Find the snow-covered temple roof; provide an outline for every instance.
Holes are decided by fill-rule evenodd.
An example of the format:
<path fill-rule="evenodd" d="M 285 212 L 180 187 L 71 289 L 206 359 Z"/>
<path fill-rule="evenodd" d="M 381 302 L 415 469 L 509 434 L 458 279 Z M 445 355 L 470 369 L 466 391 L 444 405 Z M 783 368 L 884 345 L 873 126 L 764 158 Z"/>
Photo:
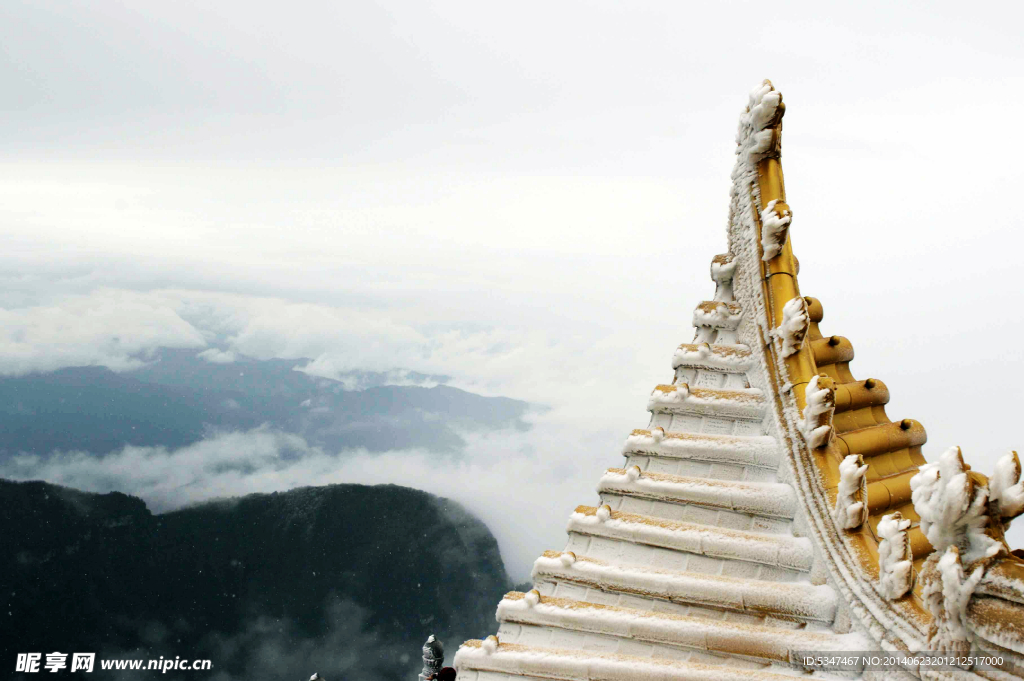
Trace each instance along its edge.
<path fill-rule="evenodd" d="M 626 437 L 624 465 L 608 469 L 598 480 L 599 505 L 578 507 L 569 519 L 567 547 L 538 557 L 533 570 L 534 590 L 507 594 L 498 606 L 498 635 L 464 643 L 454 659 L 461 681 L 503 681 L 519 677 L 563 679 L 778 679 L 808 674 L 795 651 L 983 651 L 1002 655 L 1002 667 L 963 672 L 968 678 L 1024 677 L 1024 561 L 1005 545 L 1004 527 L 1024 510 L 1021 467 L 1015 453 L 1002 458 L 990 478 L 970 470 L 954 446 L 929 465 L 921 453 L 926 431 L 915 419 L 891 421 L 884 410 L 890 394 L 880 379 L 855 379 L 850 370 L 854 347 L 847 338 L 822 334 L 823 304 L 800 293 L 781 164 L 782 97 L 767 80 L 752 92 L 740 120 L 730 213 L 729 252 L 712 259 L 713 299 L 699 304 L 694 313 L 695 338 L 674 351 L 672 384 L 655 386 L 649 400 L 650 424 Z M 945 678 L 923 669 L 881 672 L 879 678 Z M 833 678 L 818 670 L 813 678 Z"/>

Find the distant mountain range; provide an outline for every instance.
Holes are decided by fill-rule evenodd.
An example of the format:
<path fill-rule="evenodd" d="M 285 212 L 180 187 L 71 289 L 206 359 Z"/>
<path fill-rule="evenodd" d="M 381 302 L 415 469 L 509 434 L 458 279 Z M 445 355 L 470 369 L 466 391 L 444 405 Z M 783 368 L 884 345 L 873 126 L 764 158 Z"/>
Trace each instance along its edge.
<path fill-rule="evenodd" d="M 302 679 L 316 671 L 328 679 L 413 679 L 420 666 L 420 649 L 427 634 L 436 633 L 447 645 L 450 659 L 461 640 L 493 629 L 494 605 L 511 586 L 494 539 L 485 526 L 453 502 L 399 486 L 332 485 L 205 504 L 153 516 L 140 499 L 117 493 L 95 495 L 45 483 L 0 481 L 0 586 L 0 666 L 11 672 L 16 652 L 96 652 L 99 658 L 208 658 L 214 662 L 213 673 L 189 672 L 188 679 Z M 109 672 L 109 678 L 132 678 L 124 672 Z M 186 678 L 170 673 L 160 678 Z"/>
<path fill-rule="evenodd" d="M 0 460 L 22 451 L 46 456 L 56 450 L 107 453 L 127 445 L 177 447 L 189 445 L 217 431 L 246 430 L 265 424 L 302 437 L 329 452 L 358 448 L 380 451 L 418 447 L 438 452 L 458 453 L 466 446 L 460 432 L 484 429 L 529 428 L 523 419 L 531 404 L 503 397 L 485 397 L 444 385 L 448 377 L 403 372 L 403 381 L 428 385 L 387 385 L 392 375 L 375 372 L 350 372 L 337 380 L 315 377 L 294 369 L 303 361 L 239 359 L 230 363 L 212 363 L 199 358 L 194 351 L 162 349 L 144 367 L 120 374 L 102 367 L 80 367 L 0 379 L 0 415 L 5 429 L 0 444 Z"/>

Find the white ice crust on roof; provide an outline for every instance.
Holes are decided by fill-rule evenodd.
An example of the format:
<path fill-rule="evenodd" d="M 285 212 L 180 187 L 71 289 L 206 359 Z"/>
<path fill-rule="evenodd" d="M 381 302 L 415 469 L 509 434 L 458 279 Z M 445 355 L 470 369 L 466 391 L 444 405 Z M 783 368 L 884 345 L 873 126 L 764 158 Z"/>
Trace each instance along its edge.
<path fill-rule="evenodd" d="M 768 261 L 779 255 L 785 242 L 788 229 L 791 223 L 792 217 L 791 212 L 787 209 L 783 209 L 780 213 L 777 209 L 778 200 L 771 200 L 760 214 L 762 230 L 762 238 L 761 242 L 763 253 L 762 260 Z"/>
<path fill-rule="evenodd" d="M 654 389 L 650 399 L 650 404 L 675 404 L 685 402 L 690 402 L 696 404 L 708 405 L 728 403 L 738 405 L 762 404 L 764 400 L 762 390 L 755 388 L 740 388 L 729 390 L 723 390 L 695 388 L 691 390 L 687 384 L 682 383 L 672 386 L 666 386 Z"/>
<path fill-rule="evenodd" d="M 611 470 L 604 474 L 598 484 L 598 492 L 621 493 L 655 499 L 668 499 L 726 509 L 738 512 L 792 519 L 796 511 L 796 499 L 792 488 L 788 484 L 760 482 L 727 482 L 703 478 L 641 474 L 638 467 L 634 466 L 622 473 Z"/>
<path fill-rule="evenodd" d="M 861 526 L 867 519 L 866 492 L 866 473 L 868 466 L 863 463 L 863 458 L 859 455 L 849 455 L 839 464 L 840 479 L 834 511 L 834 518 L 838 528 L 850 530 Z"/>
<path fill-rule="evenodd" d="M 649 398 L 647 407 L 652 413 L 667 412 L 687 412 L 727 417 L 748 418 L 761 418 L 766 408 L 766 403 L 762 392 L 755 388 L 725 390 L 691 387 L 685 384 L 677 384 L 673 386 L 660 386 L 654 389 Z"/>
<path fill-rule="evenodd" d="M 762 467 L 776 467 L 779 462 L 779 453 L 777 441 L 770 436 L 719 436 L 707 434 L 694 436 L 678 437 L 668 434 L 660 443 L 645 431 L 638 431 L 627 437 L 623 451 L 623 455 L 641 454 L 734 464 L 752 465 Z"/>
<path fill-rule="evenodd" d="M 695 308 L 692 321 L 694 327 L 702 327 L 719 328 L 729 330 L 735 330 L 739 323 L 743 312 L 735 304 L 722 301 L 708 301 Z"/>
<path fill-rule="evenodd" d="M 689 396 L 689 386 L 685 383 L 680 383 L 674 386 L 666 386 L 665 389 L 654 389 L 649 397 L 648 408 L 658 404 L 676 404 L 684 402 Z"/>
<path fill-rule="evenodd" d="M 776 611 L 828 623 L 832 622 L 837 608 L 836 592 L 828 585 L 813 585 L 807 582 L 775 582 L 645 568 L 634 566 L 619 566 L 591 559 L 580 559 L 567 566 L 558 559 L 542 556 L 535 561 L 532 576 L 534 580 L 553 578 L 598 585 L 605 590 L 620 590 L 677 602 L 687 602 L 719 608 L 762 614 L 766 611 Z"/>
<path fill-rule="evenodd" d="M 788 357 L 796 353 L 802 348 L 809 326 L 809 320 L 806 301 L 803 297 L 797 296 L 788 301 L 783 308 L 783 319 L 776 333 L 782 342 L 782 357 Z"/>
<path fill-rule="evenodd" d="M 912 558 L 907 531 L 912 521 L 903 518 L 899 511 L 885 516 L 879 521 L 876 532 L 880 538 L 879 549 L 879 589 L 885 598 L 892 600 L 899 599 L 910 590 L 912 583 Z"/>
<path fill-rule="evenodd" d="M 509 674 L 517 677 L 559 679 L 566 681 L 590 681 L 597 678 L 606 681 L 724 681 L 793 681 L 791 670 L 778 669 L 781 673 L 665 658 L 637 657 L 583 650 L 531 647 L 512 644 L 500 644 L 493 653 L 485 651 L 482 646 L 466 645 L 459 649 L 454 664 L 458 670 L 479 670 L 498 673 L 484 678 L 494 678 L 498 674 Z"/>
<path fill-rule="evenodd" d="M 807 538 L 719 528 L 715 526 L 677 521 L 664 521 L 660 523 L 648 523 L 640 521 L 640 517 L 613 517 L 574 512 L 570 518 L 568 531 L 611 538 L 724 559 L 752 562 L 795 570 L 807 571 L 811 568 L 813 557 L 811 545 Z"/>
<path fill-rule="evenodd" d="M 819 376 L 816 375 L 809 381 L 805 390 L 805 396 L 806 404 L 799 424 L 799 428 L 809 448 L 818 448 L 826 445 L 832 437 L 833 430 L 832 423 L 832 416 L 834 412 L 834 396 L 832 390 L 824 386 L 820 385 Z"/>
<path fill-rule="evenodd" d="M 1022 467 L 1016 452 L 1010 452 L 999 459 L 996 465 L 994 473 L 989 477 L 990 504 L 997 512 L 1001 520 L 1008 524 L 1010 520 L 1024 512 L 1024 483 L 1021 479 Z"/>
<path fill-rule="evenodd" d="M 671 643 L 704 650 L 726 647 L 741 650 L 749 647 L 750 636 L 757 636 L 762 645 L 761 651 L 770 646 L 776 657 L 786 659 L 791 650 L 858 650 L 857 646 L 866 644 L 858 634 L 835 635 L 830 632 L 812 632 L 802 629 L 774 628 L 712 620 L 702 617 L 690 617 L 618 607 L 610 607 L 558 598 L 545 598 L 531 606 L 524 598 L 505 598 L 498 604 L 497 617 L 502 621 L 598 632 L 628 638 Z"/>
<path fill-rule="evenodd" d="M 700 368 L 731 372 L 744 372 L 751 368 L 753 360 L 746 346 L 734 346 L 712 345 L 708 343 L 701 343 L 696 345 L 685 344 L 677 348 L 674 354 L 672 362 L 673 370 L 681 367 Z"/>

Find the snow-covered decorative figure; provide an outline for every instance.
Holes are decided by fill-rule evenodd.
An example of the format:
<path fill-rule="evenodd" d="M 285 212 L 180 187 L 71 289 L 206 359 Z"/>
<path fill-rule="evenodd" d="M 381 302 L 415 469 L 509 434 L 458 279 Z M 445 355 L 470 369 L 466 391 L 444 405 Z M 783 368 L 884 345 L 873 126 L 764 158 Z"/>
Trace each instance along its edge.
<path fill-rule="evenodd" d="M 923 465 L 910 482 L 914 507 L 921 519 L 920 524 L 922 531 L 938 553 L 953 545 L 957 546 L 964 561 L 970 563 L 993 554 L 1001 544 L 985 534 L 984 530 L 988 523 L 987 506 L 989 491 L 987 486 L 978 483 L 969 473 L 963 461 L 962 454 L 959 447 L 952 447 L 942 454 L 937 461 Z"/>
<path fill-rule="evenodd" d="M 425 681 L 433 676 L 442 668 L 444 660 L 444 651 L 443 644 L 432 633 L 426 641 L 422 649 L 423 664 L 423 668 L 419 676 L 419 681 Z"/>
<path fill-rule="evenodd" d="M 528 592 L 524 595 L 524 600 L 527 604 L 531 608 L 537 605 L 540 601 L 540 594 L 537 589 L 533 589 Z"/>
<path fill-rule="evenodd" d="M 971 648 L 969 633 L 966 622 L 967 608 L 972 595 L 986 568 L 984 562 L 975 566 L 967 577 L 961 558 L 961 554 L 956 545 L 949 545 L 944 552 L 935 551 L 926 560 L 921 573 L 922 592 L 925 603 L 933 618 L 929 634 L 929 643 L 936 651 L 959 654 L 968 653 Z"/>
<path fill-rule="evenodd" d="M 906 530 L 910 527 L 911 521 L 903 518 L 902 514 L 898 511 L 882 517 L 877 526 L 877 533 L 880 538 L 879 549 L 879 590 L 886 599 L 893 600 L 901 598 L 910 591 L 912 584 L 912 554 Z"/>
<path fill-rule="evenodd" d="M 798 352 L 802 347 L 809 328 L 809 322 L 806 299 L 798 296 L 787 302 L 783 309 L 783 319 L 776 333 L 782 342 L 782 357 L 788 357 Z"/>
<path fill-rule="evenodd" d="M 640 467 L 635 465 L 626 470 L 626 476 L 632 483 L 639 479 L 642 473 Z"/>
<path fill-rule="evenodd" d="M 610 519 L 611 511 L 611 507 L 607 504 L 603 504 L 598 508 L 596 512 L 596 516 L 600 522 L 604 522 Z"/>
<path fill-rule="evenodd" d="M 762 231 L 761 241 L 763 253 L 762 260 L 768 261 L 779 255 L 785 243 L 792 217 L 792 212 L 788 205 L 782 201 L 772 200 L 765 207 L 760 216 Z"/>
<path fill-rule="evenodd" d="M 560 554 L 559 559 L 562 565 L 567 568 L 574 564 L 576 560 L 576 554 L 570 551 L 565 551 Z"/>
<path fill-rule="evenodd" d="M 760 160 L 778 151 L 779 138 L 774 129 L 779 123 L 785 111 L 781 93 L 775 90 L 769 80 L 765 80 L 759 87 L 750 92 L 747 109 L 740 115 L 739 127 L 737 133 L 737 154 L 741 155 L 741 163 L 752 166 Z"/>
<path fill-rule="evenodd" d="M 861 454 L 848 455 L 839 465 L 840 479 L 833 516 L 837 526 L 841 529 L 852 530 L 861 526 L 868 519 L 866 471 L 868 467 L 865 463 Z"/>
<path fill-rule="evenodd" d="M 1000 458 L 996 465 L 994 473 L 989 477 L 989 504 L 992 517 L 1002 522 L 1004 531 L 1008 528 L 1010 521 L 1024 512 L 1024 483 L 1021 479 L 1022 468 L 1017 452 L 1013 451 Z"/>
<path fill-rule="evenodd" d="M 1005 543 L 986 532 L 990 521 L 989 495 L 989 486 L 977 480 L 966 467 L 959 447 L 951 447 L 937 461 L 923 465 L 910 482 L 914 507 L 921 519 L 920 528 L 935 549 L 923 565 L 920 577 L 926 604 L 934 618 L 928 641 L 940 650 L 959 653 L 969 650 L 970 644 L 965 623 L 967 606 L 976 586 L 993 560 L 1006 551 Z M 1013 470 L 997 470 L 997 476 L 1007 476 L 996 483 L 1001 493 L 1013 489 L 1004 485 L 1013 478 Z M 1015 492 L 1009 492 L 1008 499 L 1016 499 Z"/>
<path fill-rule="evenodd" d="M 651 436 L 655 443 L 659 443 L 664 439 L 665 435 L 665 429 L 660 426 L 653 428 L 650 432 Z"/>
<path fill-rule="evenodd" d="M 809 448 L 813 449 L 827 446 L 832 439 L 833 431 L 832 420 L 835 408 L 835 398 L 832 379 L 822 376 L 814 376 L 809 382 L 805 390 L 806 405 L 798 425 L 801 432 Z"/>

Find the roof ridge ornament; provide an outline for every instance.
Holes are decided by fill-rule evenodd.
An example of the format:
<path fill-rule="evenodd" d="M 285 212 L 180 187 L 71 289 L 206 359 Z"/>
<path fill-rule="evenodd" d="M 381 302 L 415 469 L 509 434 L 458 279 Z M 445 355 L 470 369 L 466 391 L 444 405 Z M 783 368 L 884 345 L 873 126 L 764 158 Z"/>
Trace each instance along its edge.
<path fill-rule="evenodd" d="M 877 531 L 880 541 L 878 548 L 879 552 L 879 588 L 883 596 L 889 600 L 896 600 L 906 595 L 911 589 L 913 582 L 913 558 L 907 531 L 911 524 L 910 519 L 905 519 L 898 510 L 884 517 L 877 524 Z"/>
<path fill-rule="evenodd" d="M 1011 520 L 1024 512 L 1024 481 L 1021 480 L 1022 468 L 1020 460 L 1016 451 L 1012 451 L 999 459 L 996 465 L 994 474 L 989 478 L 989 504 L 993 511 L 992 517 L 997 518 L 1002 522 L 1004 532 L 1009 526 Z"/>
<path fill-rule="evenodd" d="M 782 100 L 782 94 L 774 88 L 770 80 L 765 79 L 762 84 L 750 92 L 748 104 L 741 116 L 737 136 L 737 154 L 741 156 L 744 163 L 752 165 L 767 157 L 779 157 L 781 150 L 780 138 L 781 130 L 781 121 L 785 113 L 785 106 Z"/>
<path fill-rule="evenodd" d="M 777 330 L 777 335 L 782 341 L 781 357 L 788 357 L 799 351 L 803 345 L 807 333 L 809 329 L 809 318 L 806 300 L 798 295 L 786 303 L 783 309 L 783 319 Z"/>
<path fill-rule="evenodd" d="M 967 609 L 973 593 L 989 568 L 1008 551 L 1003 532 L 1010 519 L 1024 510 L 1024 486 L 1020 481 L 1021 467 L 1015 452 L 1001 458 L 991 479 L 974 472 L 965 464 L 959 447 L 951 447 L 937 461 L 923 465 L 910 482 L 914 507 L 920 518 L 921 530 L 935 549 L 925 561 L 920 576 L 924 600 L 933 618 L 928 640 L 940 650 L 958 653 L 970 650 L 970 635 L 967 625 Z"/>
<path fill-rule="evenodd" d="M 774 198 L 765 207 L 760 216 L 762 227 L 762 247 L 763 253 L 762 260 L 767 262 L 778 256 L 781 252 L 786 240 L 792 217 L 792 212 L 789 206 L 783 201 Z"/>
<path fill-rule="evenodd" d="M 844 458 L 839 466 L 840 478 L 834 511 L 834 518 L 838 527 L 845 530 L 857 529 L 866 522 L 868 514 L 866 473 L 868 469 L 861 454 L 851 454 Z"/>
<path fill-rule="evenodd" d="M 834 429 L 833 424 L 833 419 L 835 408 L 835 401 L 834 380 L 826 376 L 814 375 L 806 385 L 805 394 L 806 402 L 799 425 L 800 431 L 810 449 L 816 449 L 825 447 L 832 441 Z"/>

